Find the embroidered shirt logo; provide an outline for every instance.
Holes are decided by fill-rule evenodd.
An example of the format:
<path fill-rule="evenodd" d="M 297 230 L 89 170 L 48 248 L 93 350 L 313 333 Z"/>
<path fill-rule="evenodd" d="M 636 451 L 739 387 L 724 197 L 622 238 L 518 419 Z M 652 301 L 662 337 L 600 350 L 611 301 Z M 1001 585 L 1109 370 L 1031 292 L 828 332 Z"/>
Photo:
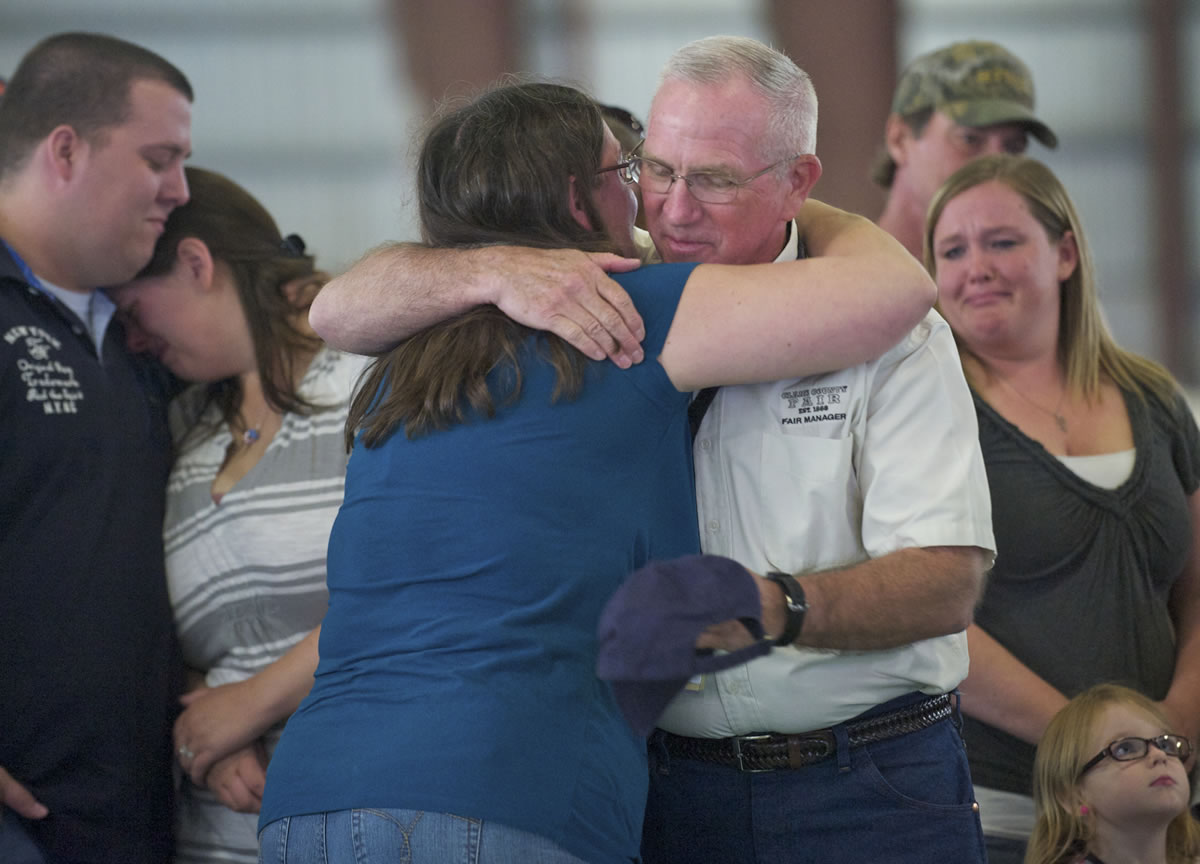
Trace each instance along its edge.
<path fill-rule="evenodd" d="M 786 390 L 782 393 L 783 407 L 781 425 L 789 425 L 841 421 L 847 419 L 844 408 L 849 385 L 841 385 L 831 385 L 796 387 Z"/>
<path fill-rule="evenodd" d="M 39 327 L 22 325 L 11 328 L 3 334 L 4 341 L 10 345 L 24 344 L 28 357 L 18 357 L 16 364 L 19 377 L 26 388 L 26 402 L 40 405 L 44 414 L 77 414 L 77 402 L 83 399 L 84 395 L 73 368 L 52 358 L 52 353 L 62 348 L 61 342 L 49 333 Z"/>

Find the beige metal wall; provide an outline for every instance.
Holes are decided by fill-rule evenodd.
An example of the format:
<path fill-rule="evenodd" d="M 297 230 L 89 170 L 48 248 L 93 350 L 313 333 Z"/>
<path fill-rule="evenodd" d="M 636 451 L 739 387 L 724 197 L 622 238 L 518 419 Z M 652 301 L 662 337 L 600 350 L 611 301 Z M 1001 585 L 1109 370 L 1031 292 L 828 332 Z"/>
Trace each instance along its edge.
<path fill-rule="evenodd" d="M 277 218 L 283 231 L 302 233 L 323 267 L 342 268 L 369 246 L 414 230 L 407 206 L 408 180 L 404 165 L 412 99 L 406 79 L 397 75 L 392 43 L 373 0 L 103 0 L 8 0 L 0 3 L 0 74 L 9 74 L 26 50 L 45 35 L 66 30 L 94 30 L 133 40 L 163 54 L 187 74 L 196 92 L 193 119 L 193 163 L 229 174 L 259 198 Z"/>
<path fill-rule="evenodd" d="M 1180 24 L 1183 175 L 1184 298 L 1200 292 L 1200 255 L 1196 244 L 1200 193 L 1200 0 L 765 0 L 253 0 L 34 0 L 0 3 L 0 74 L 10 71 L 26 48 L 42 36 L 65 29 L 97 29 L 142 42 L 178 62 L 196 86 L 194 162 L 228 172 L 265 201 L 288 231 L 302 232 L 327 266 L 339 269 L 372 244 L 415 235 L 409 178 L 410 145 L 430 94 L 504 64 L 581 83 L 602 99 L 645 115 L 660 67 L 670 52 L 691 39 L 715 33 L 740 33 L 786 46 L 813 73 L 824 102 L 820 150 L 829 169 L 817 191 L 876 216 L 878 196 L 862 179 L 881 132 L 889 66 L 900 66 L 921 52 L 961 38 L 989 38 L 1005 43 L 1030 64 L 1039 88 L 1039 110 L 1061 135 L 1058 152 L 1032 148 L 1063 176 L 1081 208 L 1098 256 L 1105 309 L 1120 341 L 1134 350 L 1164 359 L 1164 320 L 1180 320 L 1156 274 L 1158 226 L 1150 141 L 1154 49 L 1147 23 L 1148 9 L 1174 4 Z M 873 6 L 896 19 L 896 40 L 881 64 L 889 23 L 871 17 Z M 1191 311 L 1179 325 L 1190 343 L 1197 326 Z M 1172 370 L 1191 381 L 1200 376 L 1190 365 Z M 414 37 L 421 41 L 410 55 L 403 46 Z"/>

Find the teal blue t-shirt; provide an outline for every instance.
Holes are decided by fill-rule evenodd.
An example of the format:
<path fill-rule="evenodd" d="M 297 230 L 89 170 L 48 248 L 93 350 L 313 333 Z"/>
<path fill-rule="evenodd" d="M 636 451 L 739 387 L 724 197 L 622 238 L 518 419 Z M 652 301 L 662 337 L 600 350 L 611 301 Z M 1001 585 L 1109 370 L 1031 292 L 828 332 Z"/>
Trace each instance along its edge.
<path fill-rule="evenodd" d="M 626 862 L 638 855 L 647 781 L 644 743 L 626 725 L 607 684 L 595 678 L 596 627 L 601 609 L 628 573 L 649 561 L 699 552 L 685 393 L 676 391 L 657 360 L 692 265 L 661 265 L 618 276 L 646 322 L 645 362 L 629 370 L 590 362 L 580 397 L 551 403 L 556 373 L 539 355 L 537 336 L 529 338 L 522 357 L 523 385 L 519 401 L 483 418 L 410 440 L 400 431 L 375 450 L 355 447 L 348 466 L 345 500 L 332 531 L 328 559 L 329 606 L 320 640 L 321 659 L 312 692 L 290 720 L 270 765 L 260 825 L 285 816 L 357 808 L 415 809 L 492 820 L 546 837 L 588 862 Z"/>

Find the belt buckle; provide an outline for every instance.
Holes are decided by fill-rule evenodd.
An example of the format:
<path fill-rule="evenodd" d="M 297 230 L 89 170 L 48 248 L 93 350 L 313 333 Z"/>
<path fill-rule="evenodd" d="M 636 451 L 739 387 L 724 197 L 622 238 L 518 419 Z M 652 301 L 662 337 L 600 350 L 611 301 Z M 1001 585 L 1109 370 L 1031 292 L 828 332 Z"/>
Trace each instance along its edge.
<path fill-rule="evenodd" d="M 742 749 L 743 742 L 747 743 L 768 741 L 773 737 L 769 734 L 761 734 L 757 735 L 735 736 L 732 739 L 733 748 L 737 763 L 737 767 L 739 771 L 747 773 L 764 773 L 776 770 L 771 768 L 757 768 L 747 767 L 745 760 L 747 756 L 743 754 Z"/>

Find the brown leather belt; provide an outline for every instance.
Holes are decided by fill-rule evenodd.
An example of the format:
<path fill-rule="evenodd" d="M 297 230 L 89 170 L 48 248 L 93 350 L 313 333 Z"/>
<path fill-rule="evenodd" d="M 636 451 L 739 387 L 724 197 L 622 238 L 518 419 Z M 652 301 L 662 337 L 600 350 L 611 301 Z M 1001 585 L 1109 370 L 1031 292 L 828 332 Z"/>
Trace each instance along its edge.
<path fill-rule="evenodd" d="M 746 773 L 802 767 L 832 757 L 836 751 L 836 740 L 832 729 L 828 728 L 800 734 L 782 734 L 768 733 L 716 739 L 693 738 L 662 732 L 662 739 L 667 751 L 671 756 L 733 766 Z M 866 719 L 846 726 L 850 748 L 885 740 L 927 728 L 951 716 L 953 709 L 951 695 L 943 694 L 890 713 Z"/>

